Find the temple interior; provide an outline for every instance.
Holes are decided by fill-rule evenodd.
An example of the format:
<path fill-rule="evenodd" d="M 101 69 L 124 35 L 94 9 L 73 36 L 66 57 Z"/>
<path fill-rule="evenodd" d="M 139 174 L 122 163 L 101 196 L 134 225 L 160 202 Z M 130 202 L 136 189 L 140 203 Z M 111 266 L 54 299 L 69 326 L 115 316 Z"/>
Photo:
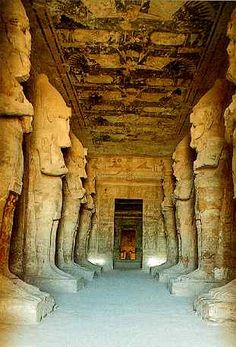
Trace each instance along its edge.
<path fill-rule="evenodd" d="M 0 0 L 0 278 L 0 347 L 138 347 L 214 347 L 236 347 L 236 93 L 236 1 L 164 0 Z"/>

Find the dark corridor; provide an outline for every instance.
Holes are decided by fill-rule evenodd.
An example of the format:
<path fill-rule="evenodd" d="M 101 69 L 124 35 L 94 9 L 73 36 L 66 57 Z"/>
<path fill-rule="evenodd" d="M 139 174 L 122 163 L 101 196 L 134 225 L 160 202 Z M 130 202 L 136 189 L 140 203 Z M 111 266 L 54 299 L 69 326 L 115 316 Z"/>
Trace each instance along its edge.
<path fill-rule="evenodd" d="M 126 269 L 141 268 L 142 262 L 142 242 L 143 200 L 139 199 L 115 199 L 115 210 L 114 233 L 114 268 L 124 268 Z"/>

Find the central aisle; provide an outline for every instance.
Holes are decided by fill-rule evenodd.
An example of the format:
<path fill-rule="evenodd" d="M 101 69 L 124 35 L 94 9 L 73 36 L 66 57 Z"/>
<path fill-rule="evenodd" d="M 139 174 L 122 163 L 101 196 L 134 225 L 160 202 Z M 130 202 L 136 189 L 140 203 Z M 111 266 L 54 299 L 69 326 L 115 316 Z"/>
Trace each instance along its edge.
<path fill-rule="evenodd" d="M 90 283 L 82 290 L 75 294 L 61 294 L 56 296 L 59 307 L 55 312 L 40 324 L 35 326 L 0 326 L 0 347 L 7 347 L 200 347 L 236 347 L 236 337 L 235 326 L 218 326 L 201 321 L 192 310 L 191 299 L 171 296 L 164 285 L 160 284 L 145 273 L 136 270 L 122 271 L 117 270 L 106 274 Z"/>

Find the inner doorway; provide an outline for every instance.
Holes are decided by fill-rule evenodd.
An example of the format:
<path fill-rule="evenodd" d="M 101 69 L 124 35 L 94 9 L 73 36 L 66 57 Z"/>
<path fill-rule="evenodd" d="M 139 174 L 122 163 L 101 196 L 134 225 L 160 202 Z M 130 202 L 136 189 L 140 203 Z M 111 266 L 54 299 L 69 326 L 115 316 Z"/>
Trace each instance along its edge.
<path fill-rule="evenodd" d="M 142 242 L 143 220 L 143 200 L 139 199 L 115 199 L 115 210 L 114 233 L 114 249 L 113 258 L 114 268 L 127 269 L 141 268 L 142 264 Z"/>

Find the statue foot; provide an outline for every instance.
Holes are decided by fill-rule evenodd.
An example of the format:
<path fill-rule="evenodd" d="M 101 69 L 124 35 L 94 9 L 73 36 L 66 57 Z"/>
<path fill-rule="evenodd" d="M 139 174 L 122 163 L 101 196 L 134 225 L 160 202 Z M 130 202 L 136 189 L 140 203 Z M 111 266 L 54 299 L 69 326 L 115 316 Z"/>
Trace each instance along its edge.
<path fill-rule="evenodd" d="M 160 265 L 156 266 L 150 268 L 150 271 L 151 275 L 155 278 L 157 274 L 158 273 L 159 273 L 164 270 L 173 266 L 174 265 L 176 265 L 172 262 L 168 261 Z"/>
<path fill-rule="evenodd" d="M 218 287 L 225 284 L 225 281 L 216 280 L 213 274 L 210 274 L 198 268 L 197 270 L 170 280 L 168 286 L 171 294 L 182 296 L 197 296 L 203 293 L 208 292 L 211 288 Z"/>
<path fill-rule="evenodd" d="M 44 317 L 55 309 L 55 302 L 53 298 L 49 294 L 40 292 L 39 290 L 34 291 L 34 293 L 30 293 L 26 283 L 24 287 L 21 285 L 4 276 L 0 275 L 0 322 L 8 324 L 34 324 L 40 321 Z"/>
<path fill-rule="evenodd" d="M 49 266 L 42 268 L 40 272 L 31 274 L 27 274 L 25 277 L 26 282 L 35 285 L 41 289 L 50 292 L 76 292 L 84 286 L 84 282 L 80 278 L 78 279 L 67 273 L 66 273 L 55 266 L 50 264 Z"/>

